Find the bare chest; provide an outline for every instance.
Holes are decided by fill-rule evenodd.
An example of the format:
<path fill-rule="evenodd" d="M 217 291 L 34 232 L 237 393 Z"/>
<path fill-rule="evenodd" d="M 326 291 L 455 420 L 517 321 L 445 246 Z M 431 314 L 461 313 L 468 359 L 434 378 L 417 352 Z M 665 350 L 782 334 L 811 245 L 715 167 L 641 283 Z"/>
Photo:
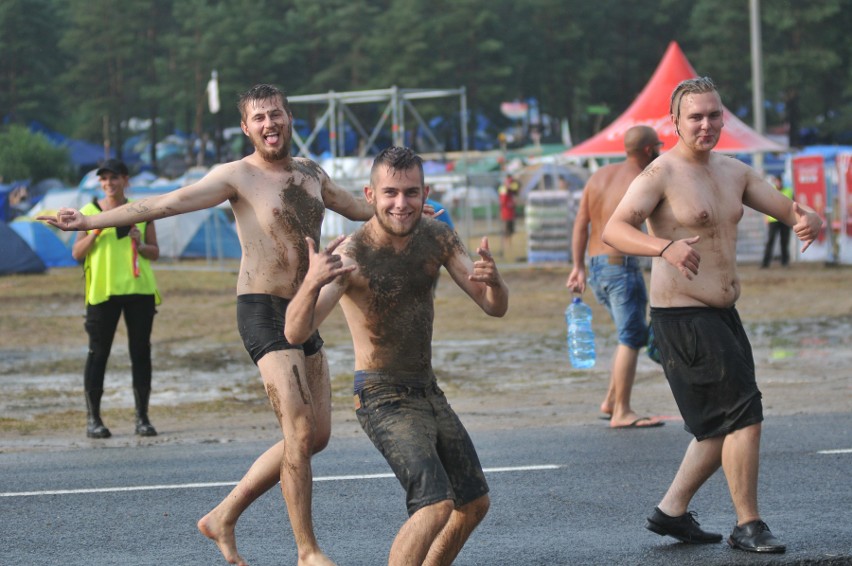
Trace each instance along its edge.
<path fill-rule="evenodd" d="M 666 217 L 678 227 L 697 231 L 721 229 L 737 225 L 743 214 L 742 200 L 744 187 L 734 179 L 721 175 L 712 175 L 704 173 L 676 175 L 666 194 L 667 200 Z"/>
<path fill-rule="evenodd" d="M 241 187 L 239 199 L 233 206 L 236 217 L 242 229 L 269 235 L 279 235 L 286 234 L 294 238 L 312 237 L 318 240 L 325 210 L 319 180 L 312 177 L 301 175 L 297 172 L 288 172 L 284 174 L 254 176 L 250 182 Z"/>

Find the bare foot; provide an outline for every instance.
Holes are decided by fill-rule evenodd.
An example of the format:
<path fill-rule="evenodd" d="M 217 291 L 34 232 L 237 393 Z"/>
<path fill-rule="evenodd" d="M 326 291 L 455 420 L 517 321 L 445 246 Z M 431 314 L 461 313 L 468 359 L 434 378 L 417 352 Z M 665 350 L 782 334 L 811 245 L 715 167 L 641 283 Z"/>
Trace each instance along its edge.
<path fill-rule="evenodd" d="M 202 534 L 215 542 L 227 563 L 239 566 L 248 566 L 248 564 L 237 552 L 235 537 L 235 525 L 226 523 L 219 515 L 215 509 L 198 521 L 197 527 Z"/>
<path fill-rule="evenodd" d="M 298 566 L 336 566 L 336 564 L 320 551 L 318 549 L 317 552 L 299 558 L 298 562 Z"/>
<path fill-rule="evenodd" d="M 611 417 L 613 412 L 613 406 L 608 397 L 601 403 L 600 407 L 600 411 L 602 415 L 606 415 Z"/>

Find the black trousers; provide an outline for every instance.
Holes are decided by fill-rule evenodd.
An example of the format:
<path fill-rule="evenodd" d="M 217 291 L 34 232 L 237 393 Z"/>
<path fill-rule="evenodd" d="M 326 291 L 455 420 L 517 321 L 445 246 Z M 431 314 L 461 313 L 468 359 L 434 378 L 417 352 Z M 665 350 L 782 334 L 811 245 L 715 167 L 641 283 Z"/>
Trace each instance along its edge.
<path fill-rule="evenodd" d="M 106 368 L 119 318 L 123 312 L 127 330 L 129 351 L 132 367 L 133 388 L 142 392 L 150 391 L 152 376 L 151 351 L 150 339 L 155 312 L 155 299 L 153 295 L 123 295 L 113 297 L 101 304 L 87 306 L 85 328 L 89 338 L 89 350 L 84 372 L 84 386 L 86 392 L 103 389 Z"/>
<path fill-rule="evenodd" d="M 781 256 L 781 264 L 785 266 L 789 264 L 789 247 L 791 228 L 784 223 L 775 221 L 768 224 L 768 237 L 763 257 L 762 266 L 767 267 L 771 264 L 776 236 L 780 238 Z"/>

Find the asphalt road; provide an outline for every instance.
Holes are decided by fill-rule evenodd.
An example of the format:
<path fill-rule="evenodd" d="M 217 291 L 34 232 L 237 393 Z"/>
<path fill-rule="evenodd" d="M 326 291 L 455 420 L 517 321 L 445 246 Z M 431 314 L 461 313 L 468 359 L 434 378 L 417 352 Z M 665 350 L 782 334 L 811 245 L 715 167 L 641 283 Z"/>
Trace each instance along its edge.
<path fill-rule="evenodd" d="M 852 414 L 771 417 L 764 425 L 760 487 L 761 510 L 767 523 L 788 546 L 787 554 L 762 556 L 730 550 L 725 543 L 692 547 L 644 530 L 644 521 L 669 484 L 690 438 L 677 422 L 651 431 L 609 431 L 602 422 L 570 427 L 477 432 L 473 435 L 491 487 L 492 509 L 456 561 L 457 566 L 595 565 L 852 564 Z M 0 565 L 224 565 L 215 545 L 197 532 L 195 522 L 223 497 L 265 445 L 255 443 L 166 445 L 0 454 Z M 324 550 L 342 566 L 384 565 L 394 534 L 405 519 L 403 492 L 367 438 L 333 438 L 328 448 L 314 459 L 314 514 L 317 535 Z M 240 552 L 252 565 L 295 564 L 295 547 L 278 488 L 261 497 L 245 514 L 236 528 Z M 721 471 L 708 482 L 692 503 L 702 527 L 728 535 L 736 520 Z"/>

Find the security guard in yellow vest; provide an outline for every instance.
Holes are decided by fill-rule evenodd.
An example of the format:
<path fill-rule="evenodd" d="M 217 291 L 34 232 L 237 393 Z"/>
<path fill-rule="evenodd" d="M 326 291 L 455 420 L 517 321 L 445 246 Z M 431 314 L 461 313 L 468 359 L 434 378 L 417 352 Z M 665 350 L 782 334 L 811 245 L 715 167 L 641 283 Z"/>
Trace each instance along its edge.
<path fill-rule="evenodd" d="M 159 258 L 159 249 L 153 221 L 131 226 L 79 232 L 71 253 L 79 261 L 84 261 L 86 313 L 85 328 L 89 338 L 89 349 L 84 374 L 84 388 L 87 407 L 87 437 L 92 438 L 107 438 L 112 435 L 101 419 L 100 410 L 106 367 L 118 322 L 123 312 L 127 330 L 136 412 L 135 434 L 142 436 L 155 436 L 157 432 L 148 419 L 148 404 L 151 390 L 152 372 L 150 339 L 156 307 L 161 301 L 150 262 Z M 125 192 L 129 184 L 128 168 L 119 160 L 109 159 L 96 171 L 105 197 L 94 201 L 80 209 L 84 215 L 93 215 L 122 205 L 128 202 Z"/>

